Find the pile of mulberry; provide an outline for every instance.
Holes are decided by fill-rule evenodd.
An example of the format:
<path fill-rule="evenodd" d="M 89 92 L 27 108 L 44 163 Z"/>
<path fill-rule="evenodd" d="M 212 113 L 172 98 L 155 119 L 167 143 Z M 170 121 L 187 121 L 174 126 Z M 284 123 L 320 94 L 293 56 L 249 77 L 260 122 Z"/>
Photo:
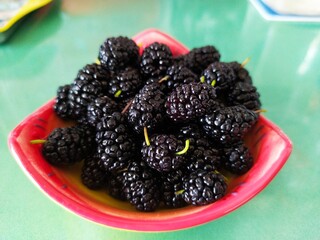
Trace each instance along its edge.
<path fill-rule="evenodd" d="M 194 48 L 188 53 L 176 56 L 170 47 L 160 42 L 154 42 L 142 48 L 128 37 L 121 36 L 107 38 L 97 50 L 97 61 L 86 65 L 80 69 L 71 83 L 58 87 L 53 108 L 55 115 L 63 121 L 68 121 L 67 127 L 53 129 L 46 139 L 36 140 L 32 143 L 42 143 L 41 152 L 45 161 L 57 168 L 79 166 L 79 181 L 92 191 L 99 190 L 120 201 L 127 201 L 134 209 L 145 212 L 156 211 L 160 208 L 181 208 L 189 205 L 200 206 L 214 203 L 228 194 L 228 184 L 235 178 L 248 173 L 254 164 L 255 160 L 246 143 L 245 138 L 259 118 L 261 103 L 259 93 L 248 70 L 244 67 L 245 63 L 220 61 L 220 52 L 212 45 Z"/>

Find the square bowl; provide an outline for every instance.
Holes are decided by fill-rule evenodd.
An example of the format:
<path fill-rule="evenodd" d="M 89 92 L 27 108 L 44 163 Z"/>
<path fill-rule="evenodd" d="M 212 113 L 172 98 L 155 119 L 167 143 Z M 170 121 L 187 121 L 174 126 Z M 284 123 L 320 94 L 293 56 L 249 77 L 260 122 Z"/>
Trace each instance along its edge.
<path fill-rule="evenodd" d="M 176 209 L 160 209 L 154 212 L 138 212 L 128 203 L 117 200 L 109 196 L 103 191 L 93 191 L 86 188 L 81 182 L 79 175 L 81 164 L 71 169 L 67 168 L 61 169 L 52 166 L 43 159 L 41 152 L 41 146 L 29 143 L 34 139 L 45 139 L 54 128 L 68 126 L 65 122 L 59 119 L 53 111 L 54 99 L 52 99 L 28 116 L 10 132 L 8 139 L 9 147 L 18 164 L 35 185 L 41 189 L 48 197 L 69 211 L 84 218 L 103 225 L 120 229 L 151 232 L 158 231 L 170 231 L 188 228 L 209 222 L 225 215 L 238 208 L 254 197 L 268 185 L 286 162 L 292 150 L 292 143 L 279 127 L 260 114 L 258 121 L 246 136 L 245 141 L 254 158 L 254 166 L 244 175 L 233 178 L 229 183 L 227 194 L 221 199 L 211 204 L 199 207 L 192 206 Z M 140 47 L 140 51 L 153 42 L 157 41 L 168 45 L 174 56 L 187 53 L 188 49 L 173 38 L 155 29 L 148 29 L 132 38 Z"/>

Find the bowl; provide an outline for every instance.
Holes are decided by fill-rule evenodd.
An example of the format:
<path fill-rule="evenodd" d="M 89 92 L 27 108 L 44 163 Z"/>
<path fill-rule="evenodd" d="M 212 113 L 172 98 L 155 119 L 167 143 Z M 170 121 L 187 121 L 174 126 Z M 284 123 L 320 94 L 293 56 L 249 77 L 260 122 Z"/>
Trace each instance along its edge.
<path fill-rule="evenodd" d="M 192 227 L 212 221 L 229 213 L 247 202 L 265 188 L 280 170 L 287 160 L 292 150 L 292 143 L 282 130 L 261 114 L 258 121 L 246 136 L 245 141 L 254 157 L 254 165 L 245 175 L 234 178 L 230 181 L 227 193 L 223 198 L 209 205 L 203 206 L 189 206 L 177 209 L 160 209 L 154 212 L 148 213 L 136 211 L 129 203 L 119 201 L 109 196 L 103 191 L 93 191 L 88 189 L 81 183 L 79 175 L 81 164 L 71 169 L 59 169 L 48 164 L 41 155 L 41 145 L 29 144 L 31 140 L 45 138 L 54 128 L 66 126 L 65 122 L 56 117 L 53 111 L 54 98 L 46 103 L 27 117 L 17 126 L 11 132 L 8 138 L 8 143 L 11 151 L 18 164 L 35 185 L 41 189 L 48 197 L 69 211 L 84 218 L 103 225 L 120 229 L 151 232 L 156 231 L 167 231 L 178 230 Z M 142 49 L 151 43 L 156 41 L 167 44 L 175 55 L 187 53 L 188 49 L 170 36 L 154 29 L 149 29 L 133 37 Z"/>

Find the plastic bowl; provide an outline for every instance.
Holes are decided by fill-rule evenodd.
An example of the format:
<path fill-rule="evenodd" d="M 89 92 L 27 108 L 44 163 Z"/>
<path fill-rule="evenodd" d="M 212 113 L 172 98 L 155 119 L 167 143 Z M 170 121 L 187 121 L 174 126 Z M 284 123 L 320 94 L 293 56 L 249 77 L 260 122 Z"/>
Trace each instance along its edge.
<path fill-rule="evenodd" d="M 292 145 L 290 140 L 278 127 L 263 116 L 260 116 L 258 122 L 247 135 L 245 140 L 254 157 L 254 165 L 247 174 L 237 178 L 233 178 L 229 185 L 228 191 L 225 197 L 210 205 L 198 207 L 190 206 L 178 209 L 161 209 L 150 213 L 138 212 L 128 203 L 116 200 L 108 195 L 103 191 L 93 191 L 88 189 L 81 183 L 79 175 L 80 165 L 72 169 L 59 169 L 48 164 L 43 158 L 40 151 L 41 146 L 30 144 L 30 140 L 45 138 L 54 128 L 66 126 L 66 123 L 57 118 L 52 109 L 55 100 L 51 100 L 23 120 L 10 134 L 8 140 L 10 149 L 17 162 L 31 180 L 51 199 L 71 212 L 92 221 L 106 226 L 129 230 L 142 231 L 169 231 L 183 229 L 203 224 L 223 216 L 236 209 L 251 199 L 267 186 L 286 162 L 292 150 Z M 155 41 L 167 44 L 175 55 L 187 53 L 188 49 L 169 36 L 151 28 L 137 35 L 133 38 L 142 48 Z"/>

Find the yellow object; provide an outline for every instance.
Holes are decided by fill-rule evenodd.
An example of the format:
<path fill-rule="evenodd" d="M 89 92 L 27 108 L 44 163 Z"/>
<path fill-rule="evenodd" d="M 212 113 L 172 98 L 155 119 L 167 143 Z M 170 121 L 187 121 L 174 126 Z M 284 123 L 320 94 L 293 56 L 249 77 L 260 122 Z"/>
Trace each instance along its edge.
<path fill-rule="evenodd" d="M 25 16 L 31 12 L 44 6 L 50 3 L 53 0 L 28 0 L 24 1 L 23 0 L 19 1 L 8 1 L 0 2 L 0 33 L 7 31 L 10 28 L 17 22 Z M 8 6 L 8 9 L 5 8 Z"/>
<path fill-rule="evenodd" d="M 183 149 L 180 151 L 176 153 L 176 155 L 180 155 L 184 154 L 188 151 L 189 147 L 190 141 L 188 138 L 185 142 L 185 146 L 184 149 Z"/>

